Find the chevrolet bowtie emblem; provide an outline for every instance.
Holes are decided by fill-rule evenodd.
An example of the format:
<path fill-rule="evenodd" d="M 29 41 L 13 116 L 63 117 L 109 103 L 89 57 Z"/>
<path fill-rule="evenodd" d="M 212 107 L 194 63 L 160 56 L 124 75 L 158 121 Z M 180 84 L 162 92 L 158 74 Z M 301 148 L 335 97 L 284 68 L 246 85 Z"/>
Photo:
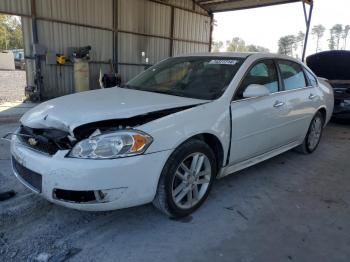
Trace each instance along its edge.
<path fill-rule="evenodd" d="M 28 139 L 28 143 L 32 146 L 36 146 L 38 143 L 38 141 L 36 139 L 31 137 L 31 138 Z"/>

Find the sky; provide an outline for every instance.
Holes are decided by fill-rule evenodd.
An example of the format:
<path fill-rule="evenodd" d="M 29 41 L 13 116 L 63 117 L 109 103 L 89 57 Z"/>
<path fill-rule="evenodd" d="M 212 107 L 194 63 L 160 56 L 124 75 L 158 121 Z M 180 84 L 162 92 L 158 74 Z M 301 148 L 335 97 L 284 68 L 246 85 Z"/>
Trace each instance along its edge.
<path fill-rule="evenodd" d="M 245 40 L 246 44 L 253 44 L 263 46 L 269 48 L 271 52 L 277 52 L 278 48 L 277 43 L 280 37 L 291 34 L 295 35 L 300 31 L 305 32 L 306 29 L 302 5 L 301 2 L 267 7 L 257 8 L 237 11 L 218 13 L 214 14 L 217 26 L 214 27 L 213 36 L 213 40 L 226 42 L 234 37 L 239 37 Z M 312 18 L 311 27 L 318 24 L 322 24 L 327 28 L 324 36 L 322 40 L 321 50 L 328 50 L 329 29 L 336 23 L 345 25 L 350 24 L 350 0 L 314 0 L 314 8 Z M 311 54 L 315 52 L 316 47 L 315 40 L 311 34 L 310 28 L 310 35 L 307 54 Z M 350 37 L 349 35 L 347 49 L 350 50 Z"/>

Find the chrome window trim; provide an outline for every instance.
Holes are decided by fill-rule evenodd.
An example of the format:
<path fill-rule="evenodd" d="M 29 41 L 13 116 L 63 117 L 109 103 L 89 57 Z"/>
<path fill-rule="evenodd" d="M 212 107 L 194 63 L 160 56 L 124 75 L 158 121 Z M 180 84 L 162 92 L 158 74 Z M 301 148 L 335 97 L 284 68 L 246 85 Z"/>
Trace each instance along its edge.
<path fill-rule="evenodd" d="M 269 95 L 265 96 L 253 97 L 249 98 L 245 98 L 237 100 L 235 100 L 231 101 L 231 104 L 234 103 L 242 101 L 246 101 L 248 100 L 262 98 L 274 96 L 278 94 L 288 93 L 297 91 L 311 89 L 316 87 L 310 86 L 305 86 L 307 87 L 303 87 L 289 90 L 283 90 L 278 92 L 270 93 Z"/>

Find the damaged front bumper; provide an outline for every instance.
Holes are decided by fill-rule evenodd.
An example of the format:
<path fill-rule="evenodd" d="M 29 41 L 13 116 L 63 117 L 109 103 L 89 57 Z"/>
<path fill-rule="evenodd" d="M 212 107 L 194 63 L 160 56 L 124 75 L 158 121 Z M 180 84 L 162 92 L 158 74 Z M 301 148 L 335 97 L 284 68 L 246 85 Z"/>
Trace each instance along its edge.
<path fill-rule="evenodd" d="M 159 177 L 165 163 L 171 152 L 170 150 L 149 154 L 116 159 L 96 160 L 68 158 L 66 156 L 69 150 L 59 150 L 55 154 L 51 155 L 44 154 L 33 150 L 22 143 L 17 136 L 12 136 L 11 143 L 11 148 L 13 169 L 16 176 L 24 185 L 53 203 L 76 209 L 92 211 L 103 211 L 129 207 L 143 204 L 151 202 L 155 196 Z"/>

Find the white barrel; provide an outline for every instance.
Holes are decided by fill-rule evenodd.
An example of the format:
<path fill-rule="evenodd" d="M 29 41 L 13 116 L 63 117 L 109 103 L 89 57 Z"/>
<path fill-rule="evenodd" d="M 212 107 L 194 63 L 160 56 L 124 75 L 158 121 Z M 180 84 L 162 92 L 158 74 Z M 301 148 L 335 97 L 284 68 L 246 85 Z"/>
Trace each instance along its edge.
<path fill-rule="evenodd" d="M 74 86 L 75 92 L 80 92 L 90 90 L 89 83 L 89 62 L 85 59 L 81 59 L 75 58 L 74 61 Z"/>
<path fill-rule="evenodd" d="M 11 52 L 1 53 L 0 51 L 0 70 L 15 70 L 14 54 Z"/>

